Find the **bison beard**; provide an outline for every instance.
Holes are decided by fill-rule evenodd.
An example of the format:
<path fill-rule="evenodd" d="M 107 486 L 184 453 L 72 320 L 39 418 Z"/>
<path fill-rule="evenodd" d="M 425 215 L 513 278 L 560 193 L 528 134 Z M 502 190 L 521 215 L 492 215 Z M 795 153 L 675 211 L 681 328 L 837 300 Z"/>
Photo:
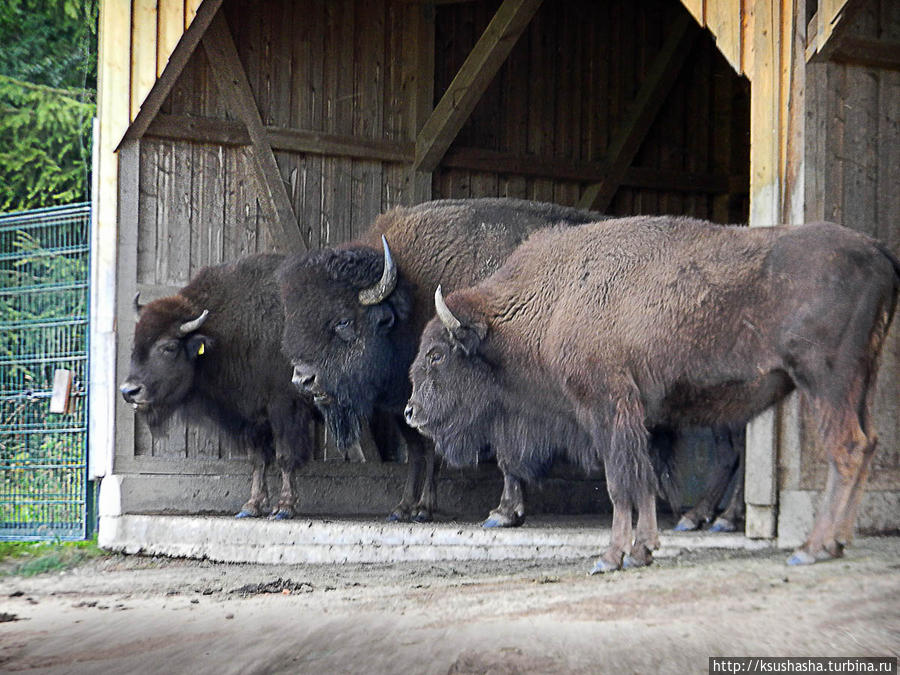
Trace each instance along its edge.
<path fill-rule="evenodd" d="M 344 451 L 358 441 L 361 431 L 361 425 L 360 416 L 354 408 L 348 402 L 337 402 L 321 403 L 317 402 L 316 406 L 323 415 L 330 433 L 334 439 L 338 449 Z"/>
<path fill-rule="evenodd" d="M 787 228 L 726 228 L 686 218 L 637 218 L 567 229 L 556 228 L 533 235 L 496 274 L 475 287 L 434 299 L 438 315 L 426 328 L 410 373 L 414 389 L 405 413 L 410 423 L 435 439 L 437 450 L 459 463 L 471 463 L 485 441 L 491 444 L 509 486 L 536 476 L 547 461 L 563 455 L 587 468 L 603 462 L 613 508 L 612 537 L 594 572 L 649 564 L 658 542 L 655 507 L 655 482 L 647 429 L 693 425 L 740 425 L 797 388 L 808 404 L 830 458 L 828 485 L 813 530 L 788 563 L 804 564 L 839 556 L 850 538 L 876 441 L 870 413 L 879 354 L 894 312 L 900 280 L 900 264 L 882 244 L 856 232 L 828 223 Z"/>

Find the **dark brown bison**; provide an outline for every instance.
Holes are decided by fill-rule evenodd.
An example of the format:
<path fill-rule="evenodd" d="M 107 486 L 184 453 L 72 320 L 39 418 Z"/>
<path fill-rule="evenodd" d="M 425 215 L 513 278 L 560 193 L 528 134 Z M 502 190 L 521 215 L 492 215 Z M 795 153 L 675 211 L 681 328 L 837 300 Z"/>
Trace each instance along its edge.
<path fill-rule="evenodd" d="M 492 273 L 529 234 L 542 227 L 559 224 L 579 224 L 598 220 L 598 214 L 544 203 L 506 199 L 438 200 L 407 208 L 396 208 L 378 217 L 366 234 L 356 241 L 287 259 L 280 274 L 286 316 L 283 349 L 293 364 L 295 385 L 314 396 L 340 448 L 357 441 L 361 422 L 379 408 L 396 419 L 410 449 L 410 468 L 402 499 L 390 516 L 395 519 L 429 520 L 436 506 L 433 449 L 422 445 L 423 439 L 405 425 L 401 415 L 409 394 L 408 370 L 414 356 L 422 329 L 432 314 L 432 294 L 437 283 L 453 289 L 469 286 Z"/>
<path fill-rule="evenodd" d="M 883 245 L 857 232 L 827 223 L 785 228 L 726 228 L 687 218 L 637 217 L 566 229 L 554 228 L 533 235 L 497 273 L 475 287 L 435 298 L 438 315 L 425 329 L 411 372 L 413 391 L 406 413 L 408 422 L 434 439 L 438 453 L 455 465 L 472 464 L 483 446 L 491 445 L 503 473 L 525 481 L 537 478 L 542 467 L 560 454 L 590 470 L 604 466 L 614 511 L 611 542 L 594 568 L 598 572 L 649 564 L 658 542 L 655 504 L 656 480 L 648 449 L 648 429 L 665 426 L 741 424 L 797 388 L 809 403 L 830 458 L 830 476 L 816 522 L 808 539 L 788 561 L 794 565 L 839 556 L 852 534 L 856 511 L 876 442 L 869 413 L 880 350 L 897 301 L 900 266 Z M 638 511 L 636 530 L 632 531 L 633 509 Z"/>
<path fill-rule="evenodd" d="M 141 306 L 134 300 L 139 319 L 136 324 L 130 371 L 121 388 L 122 396 L 146 419 L 155 434 L 176 411 L 189 421 L 223 430 L 248 450 L 253 468 L 250 497 L 236 516 L 259 516 L 266 510 L 268 499 L 265 471 L 273 456 L 282 474 L 282 490 L 271 516 L 278 519 L 292 517 L 295 500 L 292 473 L 309 459 L 312 448 L 313 404 L 291 385 L 291 366 L 280 350 L 283 325 L 283 312 L 275 272 L 284 259 L 279 255 L 252 255 L 227 264 L 205 268 L 179 293 Z"/>
<path fill-rule="evenodd" d="M 716 427 L 712 430 L 714 439 L 714 461 L 707 479 L 703 493 L 694 506 L 681 516 L 674 529 L 678 531 L 690 531 L 699 529 L 707 525 L 710 532 L 734 532 L 737 528 L 737 524 L 744 516 L 743 484 L 744 474 L 743 428 Z M 725 509 L 716 518 L 716 510 L 732 483 L 734 487 Z"/>

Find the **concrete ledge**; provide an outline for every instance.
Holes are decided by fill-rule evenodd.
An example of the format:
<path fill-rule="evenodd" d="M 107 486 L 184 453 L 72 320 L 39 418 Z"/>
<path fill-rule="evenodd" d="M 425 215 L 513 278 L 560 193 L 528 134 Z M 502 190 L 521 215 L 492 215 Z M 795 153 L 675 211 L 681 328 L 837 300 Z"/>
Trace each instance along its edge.
<path fill-rule="evenodd" d="M 608 517 L 536 517 L 520 529 L 486 530 L 476 523 L 443 523 L 421 524 L 388 523 L 373 519 L 296 519 L 291 521 L 239 520 L 228 517 L 122 515 L 101 517 L 99 543 L 105 549 L 133 554 L 145 554 L 200 558 L 223 562 L 298 564 L 386 563 L 420 561 L 536 559 L 569 559 L 595 557 L 610 539 Z M 719 548 L 766 549 L 772 546 L 771 542 L 750 540 L 739 534 L 663 533 L 658 557 L 673 556 L 684 550 Z"/>

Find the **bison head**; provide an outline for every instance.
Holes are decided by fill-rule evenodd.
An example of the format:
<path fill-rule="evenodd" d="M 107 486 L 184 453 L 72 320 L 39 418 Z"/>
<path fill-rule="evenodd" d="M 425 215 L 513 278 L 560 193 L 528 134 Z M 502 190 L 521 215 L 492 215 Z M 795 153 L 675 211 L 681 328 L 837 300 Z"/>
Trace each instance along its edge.
<path fill-rule="evenodd" d="M 429 322 L 422 336 L 419 350 L 410 370 L 412 393 L 405 411 L 406 422 L 435 441 L 436 449 L 451 465 L 458 466 L 476 463 L 490 441 L 489 435 L 495 421 L 503 418 L 504 401 L 498 374 L 484 348 L 488 324 L 478 319 L 460 320 L 447 307 L 439 286 L 434 296 L 438 317 Z"/>
<path fill-rule="evenodd" d="M 383 239 L 383 253 L 364 246 L 341 249 L 325 249 L 287 260 L 279 273 L 285 310 L 285 326 L 282 349 L 294 366 L 293 383 L 312 397 L 325 417 L 339 447 L 347 447 L 359 439 L 360 420 L 370 416 L 375 406 L 401 408 L 408 393 L 406 370 L 416 347 L 409 321 L 412 305 L 412 292 L 409 284 L 402 279 L 392 258 L 387 242 Z"/>
<path fill-rule="evenodd" d="M 141 308 L 136 295 L 135 308 L 139 319 L 136 327 L 129 374 L 120 389 L 125 401 L 133 405 L 135 410 L 145 415 L 152 429 L 159 428 L 184 400 L 192 388 L 196 370 L 214 344 L 212 338 L 200 330 L 208 318 L 209 310 L 196 308 L 185 298 L 178 295 L 158 300 Z"/>

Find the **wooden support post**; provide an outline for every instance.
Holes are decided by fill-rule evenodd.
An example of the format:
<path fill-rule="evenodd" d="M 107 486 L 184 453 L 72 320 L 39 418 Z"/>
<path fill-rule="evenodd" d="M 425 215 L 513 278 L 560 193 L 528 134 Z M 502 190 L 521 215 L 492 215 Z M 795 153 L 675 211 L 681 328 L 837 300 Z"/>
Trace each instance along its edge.
<path fill-rule="evenodd" d="M 412 171 L 432 172 L 437 166 L 492 80 L 541 4 L 541 0 L 504 0 L 418 135 L 416 145 L 416 158 Z"/>
<path fill-rule="evenodd" d="M 588 186 L 579 201 L 579 208 L 595 208 L 603 212 L 607 209 L 622 182 L 623 177 L 634 158 L 664 102 L 682 67 L 698 32 L 690 16 L 684 14 L 676 21 L 669 36 L 654 61 L 628 114 L 611 141 L 605 162 L 609 175 L 602 181 Z"/>
<path fill-rule="evenodd" d="M 212 21 L 203 39 L 203 46 L 207 54 L 218 90 L 230 107 L 246 125 L 251 142 L 254 165 L 261 190 L 268 200 L 275 217 L 274 227 L 271 235 L 279 251 L 297 252 L 310 249 L 307 233 L 299 228 L 286 188 L 275 159 L 271 144 L 225 17 L 220 11 Z"/>
<path fill-rule="evenodd" d="M 781 32 L 780 4 L 776 2 L 752 3 L 750 18 L 751 49 L 748 73 L 752 82 L 750 112 L 751 147 L 750 154 L 750 226 L 768 226 L 778 223 L 782 218 L 781 125 L 781 54 L 779 48 Z M 775 536 L 777 523 L 777 500 L 776 479 L 779 409 L 776 405 L 755 418 L 747 425 L 745 482 L 746 516 L 746 536 L 753 538 L 771 538 Z"/>

